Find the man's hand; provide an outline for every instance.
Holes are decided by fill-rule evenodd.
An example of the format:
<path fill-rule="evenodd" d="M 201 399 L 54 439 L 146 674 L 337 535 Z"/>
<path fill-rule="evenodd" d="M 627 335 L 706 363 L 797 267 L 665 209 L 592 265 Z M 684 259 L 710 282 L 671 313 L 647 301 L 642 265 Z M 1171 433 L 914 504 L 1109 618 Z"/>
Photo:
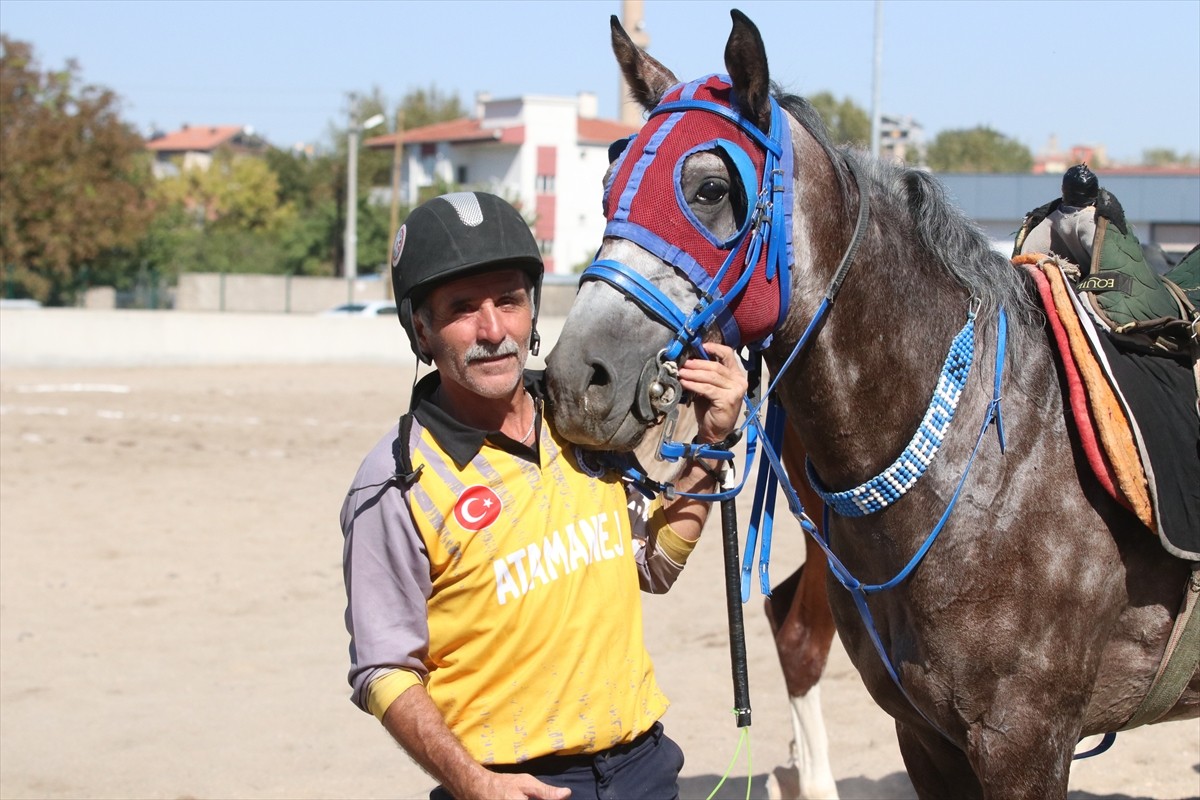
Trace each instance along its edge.
<path fill-rule="evenodd" d="M 448 728 L 422 685 L 417 685 L 406 690 L 390 704 L 383 718 L 383 725 L 414 759 L 458 800 L 566 800 L 571 794 L 569 789 L 550 786 L 527 774 L 511 774 L 494 772 L 476 762 Z"/>
<path fill-rule="evenodd" d="M 680 385 L 695 396 L 693 405 L 698 425 L 698 439 L 707 443 L 716 443 L 726 438 L 735 428 L 739 420 L 744 397 L 748 388 L 746 374 L 734 350 L 725 345 L 711 342 L 703 346 L 713 360 L 696 357 L 689 358 L 679 369 Z"/>
<path fill-rule="evenodd" d="M 740 361 L 732 349 L 722 344 L 707 343 L 703 346 L 712 359 L 697 357 L 690 358 L 679 369 L 680 384 L 693 395 L 692 407 L 696 416 L 698 428 L 697 441 L 711 444 L 721 442 L 735 429 L 740 417 L 748 382 Z M 709 501 L 679 496 L 664 507 L 668 523 L 679 538 L 691 542 L 698 540 L 711 505 Z M 713 471 L 714 464 L 706 464 L 704 459 L 690 461 L 674 484 L 681 493 L 710 493 L 718 488 L 718 479 Z"/>
<path fill-rule="evenodd" d="M 571 789 L 551 786 L 540 781 L 531 775 L 522 773 L 491 773 L 485 785 L 480 787 L 480 792 L 477 797 L 489 800 L 493 798 L 497 800 L 565 800 L 571 796 Z"/>

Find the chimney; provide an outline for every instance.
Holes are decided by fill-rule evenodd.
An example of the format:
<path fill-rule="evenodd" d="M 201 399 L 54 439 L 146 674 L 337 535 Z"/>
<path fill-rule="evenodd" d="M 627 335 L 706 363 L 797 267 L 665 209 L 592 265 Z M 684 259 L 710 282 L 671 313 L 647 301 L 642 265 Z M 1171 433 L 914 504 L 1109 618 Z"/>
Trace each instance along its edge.
<path fill-rule="evenodd" d="M 636 46 L 644 49 L 649 46 L 650 38 L 645 28 L 643 0 L 622 0 L 622 25 Z M 644 123 L 642 107 L 629 96 L 629 91 L 623 75 L 618 68 L 619 85 L 618 104 L 620 121 L 628 126 L 639 127 Z"/>
<path fill-rule="evenodd" d="M 484 118 L 486 104 L 492 100 L 490 92 L 478 91 L 475 95 L 475 118 L 481 120 Z"/>
<path fill-rule="evenodd" d="M 598 99 L 596 94 L 593 92 L 582 91 L 578 93 L 577 102 L 578 114 L 580 118 L 587 119 L 595 119 L 598 115 Z"/>

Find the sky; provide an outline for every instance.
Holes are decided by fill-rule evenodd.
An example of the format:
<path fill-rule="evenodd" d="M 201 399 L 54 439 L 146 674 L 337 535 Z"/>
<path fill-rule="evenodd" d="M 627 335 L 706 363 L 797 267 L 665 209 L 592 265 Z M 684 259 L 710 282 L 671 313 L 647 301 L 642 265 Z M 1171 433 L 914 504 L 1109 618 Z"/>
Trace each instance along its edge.
<path fill-rule="evenodd" d="M 245 124 L 280 148 L 303 143 L 329 146 L 334 125 L 346 125 L 350 92 L 368 93 L 376 86 L 392 104 L 418 87 L 458 95 L 468 110 L 479 91 L 496 98 L 594 92 L 602 117 L 617 118 L 618 77 L 609 42 L 608 17 L 621 14 L 621 0 L 288 0 L 124 1 L 0 0 L 0 33 L 32 44 L 42 69 L 61 68 L 70 57 L 79 62 L 83 81 L 111 88 L 122 98 L 121 116 L 144 133 L 189 125 Z M 931 0 L 882 0 L 882 64 L 879 94 L 882 114 L 914 117 L 930 141 L 941 131 L 987 125 L 1038 152 L 1055 136 L 1060 146 L 1104 145 L 1109 159 L 1135 162 L 1148 147 L 1200 155 L 1200 0 L 1039 0 Z M 738 8 L 760 27 L 773 79 L 789 92 L 805 95 L 826 91 L 851 99 L 870 114 L 873 95 L 875 3 L 871 0 L 804 2 L 793 0 L 643 0 L 650 53 L 683 80 L 725 70 L 722 55 L 730 27 L 729 8 Z"/>

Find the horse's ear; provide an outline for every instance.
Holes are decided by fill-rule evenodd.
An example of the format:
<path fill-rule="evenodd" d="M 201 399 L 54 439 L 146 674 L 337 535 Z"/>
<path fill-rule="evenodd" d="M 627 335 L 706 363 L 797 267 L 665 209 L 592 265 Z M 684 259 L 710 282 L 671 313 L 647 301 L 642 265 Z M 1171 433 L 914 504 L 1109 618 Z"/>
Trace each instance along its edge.
<path fill-rule="evenodd" d="M 656 107 L 665 93 L 678 82 L 673 73 L 659 62 L 637 46 L 622 27 L 617 17 L 613 15 L 610 19 L 612 49 L 624 76 L 632 97 L 648 111 Z"/>
<path fill-rule="evenodd" d="M 742 12 L 735 9 L 731 11 L 733 27 L 725 49 L 725 63 L 733 85 L 733 90 L 743 114 L 753 121 L 763 132 L 769 132 L 771 120 L 770 95 L 770 81 L 765 47 L 758 29 Z"/>

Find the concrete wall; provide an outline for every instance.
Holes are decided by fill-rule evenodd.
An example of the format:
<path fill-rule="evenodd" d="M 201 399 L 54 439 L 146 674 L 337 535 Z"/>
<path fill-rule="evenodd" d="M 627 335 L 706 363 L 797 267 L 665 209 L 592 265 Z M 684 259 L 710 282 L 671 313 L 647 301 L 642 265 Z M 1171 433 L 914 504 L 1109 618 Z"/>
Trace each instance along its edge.
<path fill-rule="evenodd" d="M 415 360 L 398 320 L 368 317 L 331 317 L 318 315 L 73 309 L 0 309 L 0 368 L 37 367 L 113 367 L 218 364 L 392 363 L 413 365 Z M 543 341 L 542 356 L 551 350 L 562 328 L 562 317 L 548 316 L 538 320 Z M 531 359 L 530 367 L 541 368 L 545 362 L 540 358 Z"/>
<path fill-rule="evenodd" d="M 212 311 L 302 313 L 314 313 L 354 300 L 387 300 L 387 283 L 377 278 L 349 281 L 339 278 L 254 274 L 184 273 L 180 275 L 175 297 L 175 309 L 183 311 Z"/>
<path fill-rule="evenodd" d="M 175 311 L 184 311 L 313 314 L 353 300 L 387 300 L 389 288 L 386 281 L 376 278 L 360 278 L 351 282 L 341 278 L 299 277 L 276 275 L 200 273 L 185 273 L 180 276 L 175 296 Z M 564 316 L 573 301 L 577 285 L 575 276 L 548 276 L 543 289 L 543 313 L 549 316 Z M 99 287 L 90 291 L 86 303 L 88 309 L 113 308 L 114 303 L 112 289 Z"/>

